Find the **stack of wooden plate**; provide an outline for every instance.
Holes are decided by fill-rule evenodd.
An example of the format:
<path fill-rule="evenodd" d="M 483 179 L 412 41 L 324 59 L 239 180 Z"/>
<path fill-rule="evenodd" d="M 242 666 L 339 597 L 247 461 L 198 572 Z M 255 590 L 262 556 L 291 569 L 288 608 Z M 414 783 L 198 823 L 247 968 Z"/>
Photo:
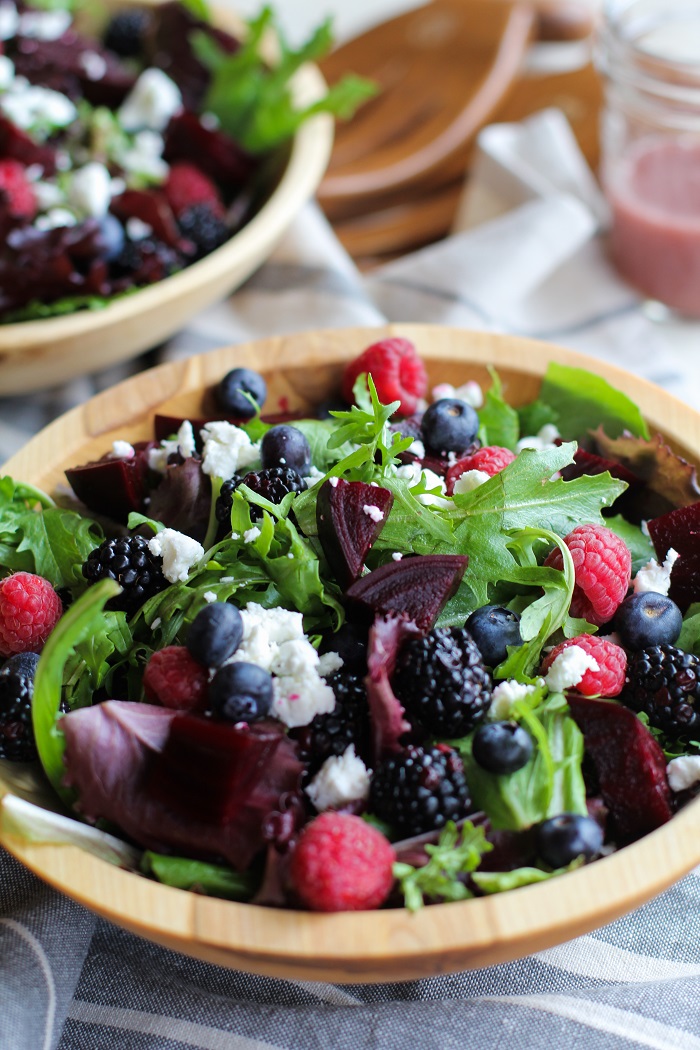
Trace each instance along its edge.
<path fill-rule="evenodd" d="M 372 78 L 379 84 L 379 94 L 364 106 L 352 121 L 339 127 L 331 162 L 318 197 L 343 244 L 362 266 L 371 266 L 441 238 L 450 230 L 463 188 L 476 134 L 488 122 L 517 120 L 551 104 L 564 110 L 590 163 L 597 164 L 597 127 L 601 96 L 600 83 L 590 63 L 572 72 L 533 75 L 524 69 L 526 54 L 535 41 L 582 42 L 592 35 L 594 21 L 590 4 L 582 0 L 437 0 L 382 24 L 336 50 L 321 66 L 331 82 L 350 70 Z"/>

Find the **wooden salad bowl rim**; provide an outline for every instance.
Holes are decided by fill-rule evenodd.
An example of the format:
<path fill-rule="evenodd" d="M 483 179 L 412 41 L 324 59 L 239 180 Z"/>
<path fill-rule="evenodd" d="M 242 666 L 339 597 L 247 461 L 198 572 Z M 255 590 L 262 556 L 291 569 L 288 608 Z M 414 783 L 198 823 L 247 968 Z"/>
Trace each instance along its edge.
<path fill-rule="evenodd" d="M 28 844 L 0 826 L 0 842 L 37 875 L 95 912 L 148 939 L 206 961 L 282 978 L 364 983 L 417 978 L 511 960 L 571 939 L 629 912 L 667 888 L 700 862 L 700 802 L 697 798 L 661 828 L 608 857 L 547 882 L 488 897 L 427 907 L 413 915 L 402 909 L 325 915 L 229 902 L 167 887 L 112 865 L 72 845 Z M 319 331 L 277 337 L 220 350 L 144 372 L 99 395 L 52 423 L 6 464 L 7 474 L 51 490 L 61 481 L 63 468 L 102 454 L 116 438 L 135 440 L 151 435 L 149 421 L 156 410 L 175 415 L 201 414 L 201 394 L 233 366 L 255 367 L 269 376 L 268 411 L 284 398 L 291 408 L 308 408 L 337 385 L 343 362 L 380 337 L 401 336 L 413 340 L 427 365 L 431 382 L 476 380 L 488 384 L 488 366 L 496 366 L 503 380 L 507 399 L 516 404 L 534 397 L 549 360 L 593 370 L 627 393 L 639 405 L 652 429 L 660 430 L 676 450 L 692 458 L 700 455 L 700 414 L 652 384 L 615 367 L 558 347 L 512 336 L 412 324 L 395 324 L 382 327 Z M 0 768 L 0 796 L 9 791 Z"/>
<path fill-rule="evenodd" d="M 101 310 L 82 310 L 63 316 L 0 325 L 0 388 L 5 395 L 43 388 L 83 374 L 93 372 L 130 358 L 170 337 L 200 310 L 235 290 L 270 254 L 303 205 L 314 195 L 329 161 L 333 140 L 333 117 L 320 112 L 302 124 L 290 143 L 288 159 L 274 189 L 253 217 L 220 248 L 177 273 L 116 300 Z M 307 63 L 298 70 L 292 81 L 296 103 L 301 107 L 319 99 L 327 85 L 317 66 Z M 245 24 L 230 10 L 213 7 L 213 23 L 234 34 L 240 34 Z M 106 0 L 110 7 L 157 6 L 165 0 Z M 274 58 L 274 41 L 267 39 L 263 48 L 266 57 Z"/>

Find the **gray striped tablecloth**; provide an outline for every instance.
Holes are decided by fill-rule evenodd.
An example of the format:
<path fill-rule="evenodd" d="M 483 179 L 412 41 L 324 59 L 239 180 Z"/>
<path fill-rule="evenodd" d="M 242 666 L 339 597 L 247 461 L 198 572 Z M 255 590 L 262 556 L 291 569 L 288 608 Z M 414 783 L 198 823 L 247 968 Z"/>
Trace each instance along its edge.
<path fill-rule="evenodd" d="M 480 971 L 403 984 L 351 987 L 275 981 L 205 965 L 153 946 L 110 925 L 40 883 L 5 854 L 0 855 L 0 1050 L 182 1050 L 186 1048 L 213 1050 L 375 1050 L 448 1050 L 526 1050 L 555 1047 L 615 1050 L 649 1047 L 659 1050 L 700 1050 L 700 873 L 695 873 L 638 912 L 592 935 L 514 963 Z M 25 398 L 0 399 L 0 462 L 55 415 L 138 367 L 258 336 L 313 327 L 379 323 L 385 319 L 423 321 L 521 333 L 575 347 L 625 366 L 690 399 L 698 394 L 685 388 L 683 364 L 663 349 L 634 296 L 616 280 L 604 261 L 595 230 L 574 198 L 560 197 L 534 202 L 494 222 L 361 278 L 314 207 L 306 209 L 274 256 L 232 299 L 204 313 L 167 346 L 130 367 L 81 379 L 60 390 Z"/>

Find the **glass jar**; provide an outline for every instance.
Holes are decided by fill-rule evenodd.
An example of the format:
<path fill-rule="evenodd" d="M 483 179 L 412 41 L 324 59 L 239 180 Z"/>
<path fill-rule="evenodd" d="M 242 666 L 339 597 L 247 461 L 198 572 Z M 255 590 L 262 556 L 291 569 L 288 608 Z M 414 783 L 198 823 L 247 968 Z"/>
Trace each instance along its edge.
<path fill-rule="evenodd" d="M 606 104 L 601 128 L 602 182 L 612 213 L 610 244 L 613 259 L 621 274 L 650 298 L 685 316 L 700 317 L 700 0 L 607 0 L 598 48 L 598 66 L 606 81 Z"/>

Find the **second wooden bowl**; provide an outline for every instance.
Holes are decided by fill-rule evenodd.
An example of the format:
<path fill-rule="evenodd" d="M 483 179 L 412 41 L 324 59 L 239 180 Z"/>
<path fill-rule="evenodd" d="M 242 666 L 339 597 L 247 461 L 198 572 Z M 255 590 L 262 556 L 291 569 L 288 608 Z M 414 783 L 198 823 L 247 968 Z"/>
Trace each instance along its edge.
<path fill-rule="evenodd" d="M 378 982 L 422 977 L 506 961 L 561 943 L 617 918 L 658 894 L 700 862 L 700 798 L 654 833 L 606 858 L 554 880 L 491 897 L 429 907 L 413 915 L 401 909 L 324 915 L 227 902 L 166 887 L 121 869 L 71 844 L 30 844 L 14 835 L 8 822 L 0 820 L 0 842 L 43 879 L 92 910 L 150 940 L 207 961 L 276 977 L 345 982 Z M 413 339 L 426 362 L 431 382 L 461 384 L 470 379 L 489 385 L 488 366 L 496 366 L 503 380 L 506 398 L 517 405 L 535 397 L 549 360 L 594 369 L 638 402 L 652 429 L 661 431 L 677 451 L 694 461 L 700 460 L 700 415 L 656 387 L 625 372 L 553 346 L 513 337 L 417 325 L 395 325 L 382 328 L 315 332 L 271 339 L 218 351 L 146 372 L 100 395 L 51 424 L 6 465 L 7 473 L 51 491 L 63 480 L 63 468 L 100 456 L 116 438 L 134 441 L 150 437 L 152 413 L 201 416 L 203 394 L 230 368 L 241 365 L 262 370 L 269 383 L 268 411 L 284 400 L 290 409 L 308 409 L 336 389 L 344 362 L 378 338 L 395 335 Z M 11 791 L 52 808 L 40 775 L 0 762 L 0 796 Z"/>

